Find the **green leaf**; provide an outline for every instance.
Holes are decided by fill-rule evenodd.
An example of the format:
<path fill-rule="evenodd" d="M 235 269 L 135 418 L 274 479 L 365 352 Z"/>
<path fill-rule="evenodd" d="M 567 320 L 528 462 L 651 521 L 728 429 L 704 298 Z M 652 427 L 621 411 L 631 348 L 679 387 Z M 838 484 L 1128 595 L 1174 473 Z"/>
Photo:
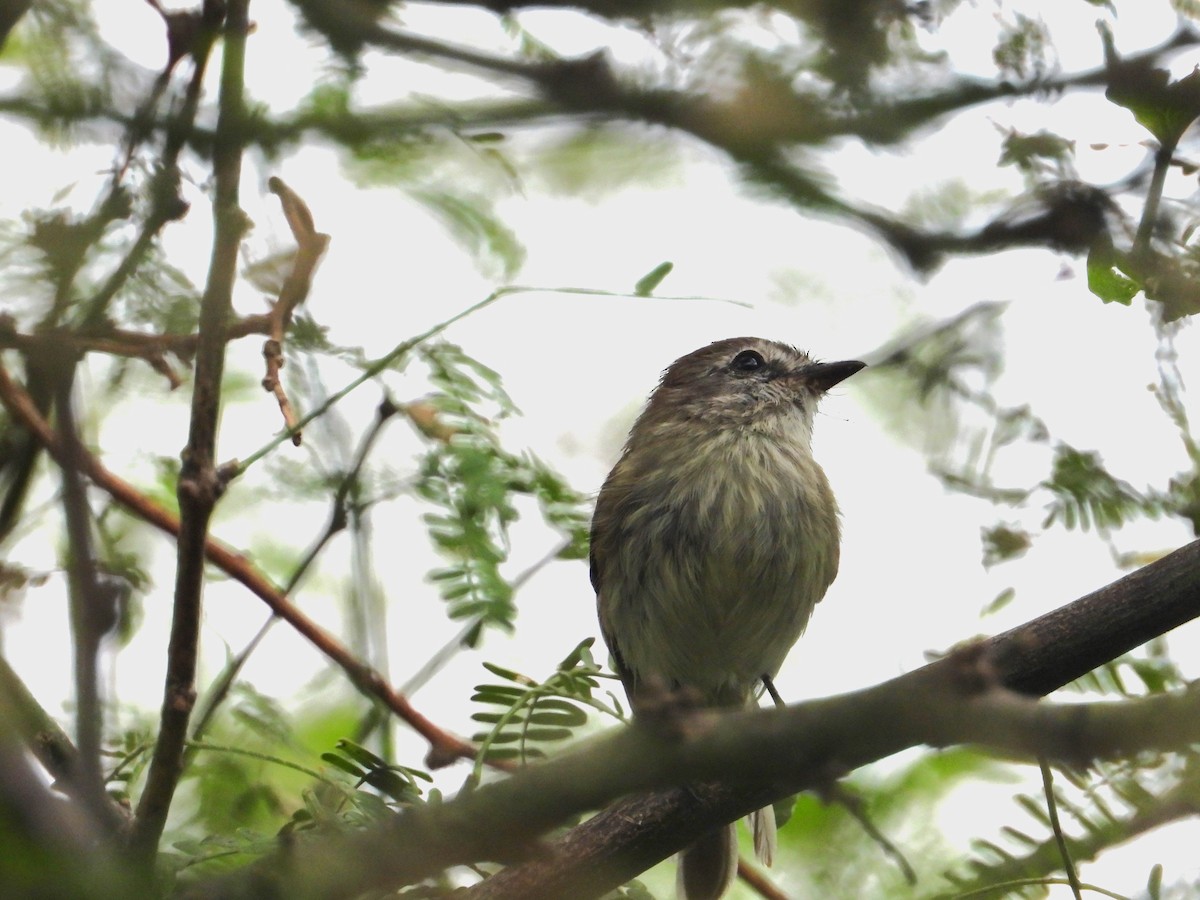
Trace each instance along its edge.
<path fill-rule="evenodd" d="M 365 782 L 387 796 L 400 803 L 411 803 L 419 798 L 419 793 L 409 781 L 393 770 L 387 769 L 379 769 L 369 773 L 365 778 Z"/>
<path fill-rule="evenodd" d="M 386 768 L 389 764 L 380 757 L 363 747 L 347 739 L 338 740 L 338 748 L 349 757 L 361 765 L 369 769 Z"/>
<path fill-rule="evenodd" d="M 981 536 L 983 547 L 983 563 L 986 568 L 998 563 L 1018 558 L 1028 550 L 1032 543 L 1031 535 L 1023 529 L 1000 524 L 989 528 L 982 529 Z"/>
<path fill-rule="evenodd" d="M 1131 304 L 1133 298 L 1141 289 L 1141 284 L 1125 275 L 1110 262 L 1111 254 L 1089 253 L 1087 265 L 1087 281 L 1089 291 L 1105 303 L 1117 303 L 1127 306 Z"/>
<path fill-rule="evenodd" d="M 1131 111 L 1138 122 L 1149 131 L 1162 145 L 1173 147 L 1189 126 L 1200 114 L 1200 74 L 1194 71 L 1178 81 L 1170 81 L 1168 70 L 1136 65 L 1122 65 L 1110 74 L 1110 83 L 1105 95 L 1110 101 Z"/>
<path fill-rule="evenodd" d="M 326 752 L 321 754 L 320 758 L 329 764 L 349 774 L 357 780 L 361 780 L 366 773 L 361 769 L 348 760 L 343 757 L 331 752 Z"/>
<path fill-rule="evenodd" d="M 529 684 L 531 679 L 515 671 L 500 666 L 486 661 L 482 663 L 483 667 L 493 674 L 511 681 L 523 684 Z"/>
<path fill-rule="evenodd" d="M 1159 900 L 1162 893 L 1163 866 L 1156 863 L 1151 869 L 1147 882 L 1147 893 L 1150 900 Z"/>
<path fill-rule="evenodd" d="M 571 711 L 534 712 L 529 715 L 527 721 L 532 725 L 561 726 L 569 728 L 580 726 L 586 722 L 587 716 L 584 711 L 576 707 L 571 707 Z M 540 709 L 543 704 L 539 703 L 537 708 Z"/>
<path fill-rule="evenodd" d="M 634 288 L 634 294 L 643 297 L 650 296 L 653 292 L 671 272 L 675 265 L 669 261 L 664 261 L 637 281 Z"/>
<path fill-rule="evenodd" d="M 515 700 L 529 692 L 527 688 L 504 685 L 479 685 L 474 688 L 475 692 L 471 698 L 472 702 L 479 702 L 500 703 L 508 706 Z"/>
<path fill-rule="evenodd" d="M 568 738 L 572 736 L 573 732 L 571 728 L 534 727 L 526 728 L 523 734 L 524 738 L 531 741 L 550 742 L 560 741 Z"/>
<path fill-rule="evenodd" d="M 995 613 L 1007 606 L 1014 598 L 1016 593 L 1014 588 L 1010 586 L 1001 591 L 994 599 L 987 604 L 981 612 L 981 616 L 987 616 Z"/>

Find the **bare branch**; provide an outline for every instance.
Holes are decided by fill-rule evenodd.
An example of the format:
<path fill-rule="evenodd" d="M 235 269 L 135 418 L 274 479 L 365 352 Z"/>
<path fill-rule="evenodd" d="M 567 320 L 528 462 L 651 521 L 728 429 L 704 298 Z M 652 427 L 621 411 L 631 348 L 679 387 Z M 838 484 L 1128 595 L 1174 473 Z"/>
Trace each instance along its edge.
<path fill-rule="evenodd" d="M 232 293 L 237 271 L 237 252 L 247 225 L 239 204 L 244 110 L 243 83 L 249 0 L 232 0 L 225 12 L 225 35 L 216 142 L 214 148 L 214 243 L 206 287 L 201 305 L 190 430 L 177 489 L 180 513 L 175 592 L 160 728 L 143 791 L 137 807 L 129 848 L 143 865 L 153 861 L 182 769 L 188 722 L 195 700 L 195 676 L 198 650 L 208 522 L 225 484 L 214 463 L 226 342 L 225 328 L 232 306 Z"/>

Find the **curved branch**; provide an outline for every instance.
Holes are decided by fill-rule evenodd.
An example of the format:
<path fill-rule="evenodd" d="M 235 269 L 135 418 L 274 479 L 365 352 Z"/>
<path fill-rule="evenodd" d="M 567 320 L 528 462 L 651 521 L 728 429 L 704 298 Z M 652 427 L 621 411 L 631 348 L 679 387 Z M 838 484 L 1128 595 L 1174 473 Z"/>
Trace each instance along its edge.
<path fill-rule="evenodd" d="M 365 891 L 414 883 L 450 865 L 533 856 L 534 861 L 507 869 L 465 893 L 472 897 L 589 898 L 599 896 L 710 830 L 714 803 L 730 821 L 780 796 L 821 785 L 837 775 L 911 747 L 975 743 L 1028 758 L 1040 756 L 1077 765 L 1099 758 L 1123 757 L 1147 749 L 1179 749 L 1200 738 L 1200 685 L 1180 694 L 1117 702 L 1045 704 L 994 685 L 985 643 L 964 648 L 939 663 L 861 691 L 780 709 L 683 713 L 668 728 L 659 723 L 617 728 L 553 759 L 442 803 L 411 808 L 390 823 L 364 832 L 308 834 L 277 855 L 225 879 L 200 886 L 190 897 L 328 898 L 356 896 Z M 681 784 L 690 786 L 617 804 L 620 814 L 600 814 L 549 847 L 535 845 L 537 836 L 572 816 L 619 796 Z M 616 831 L 630 826 L 653 838 L 619 845 L 614 841 L 580 842 L 594 822 Z M 710 783 L 742 772 L 736 785 Z"/>
<path fill-rule="evenodd" d="M 1007 689 L 1031 696 L 1041 696 L 1185 622 L 1200 617 L 1200 541 L 1194 541 L 1171 554 L 1073 602 L 977 645 L 992 679 Z M 698 821 L 697 835 L 719 823 L 730 822 L 791 792 L 762 789 L 749 793 L 724 786 L 701 798 L 683 790 L 619 801 L 568 833 L 547 857 L 502 871 L 469 891 L 473 900 L 538 896 L 574 896 L 556 893 L 561 885 L 570 885 L 572 890 L 595 883 L 617 886 L 679 849 L 675 836 L 678 830 Z M 962 653 L 953 654 L 911 674 L 934 673 L 963 664 Z M 842 774 L 840 768 L 826 773 L 829 778 Z M 836 765 L 846 765 L 846 760 L 838 756 Z"/>

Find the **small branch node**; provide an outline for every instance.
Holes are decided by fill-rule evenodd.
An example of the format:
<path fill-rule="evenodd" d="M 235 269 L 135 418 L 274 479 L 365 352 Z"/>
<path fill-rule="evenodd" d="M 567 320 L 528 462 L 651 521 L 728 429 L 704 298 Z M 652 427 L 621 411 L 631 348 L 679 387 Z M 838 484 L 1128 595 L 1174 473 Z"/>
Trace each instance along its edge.
<path fill-rule="evenodd" d="M 185 686 L 187 687 L 176 688 L 171 692 L 170 701 L 171 708 L 175 711 L 181 713 L 189 713 L 194 706 L 196 698 L 196 692 L 193 686 Z"/>
<path fill-rule="evenodd" d="M 223 480 L 217 470 L 209 466 L 203 468 L 188 464 L 186 458 L 179 480 L 177 489 L 181 498 L 185 497 L 197 504 L 211 507 L 224 493 L 227 482 Z"/>
<path fill-rule="evenodd" d="M 976 640 L 952 648 L 947 656 L 948 670 L 952 684 L 965 695 L 970 696 L 980 694 L 997 687 L 1002 683 L 986 641 Z"/>

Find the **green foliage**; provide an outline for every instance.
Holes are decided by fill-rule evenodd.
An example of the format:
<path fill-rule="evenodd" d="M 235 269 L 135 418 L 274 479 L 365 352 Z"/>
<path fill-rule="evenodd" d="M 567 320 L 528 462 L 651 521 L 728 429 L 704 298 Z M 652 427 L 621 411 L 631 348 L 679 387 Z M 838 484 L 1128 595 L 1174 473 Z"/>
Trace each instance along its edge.
<path fill-rule="evenodd" d="M 957 173 L 896 201 L 899 213 L 851 197 L 833 154 L 848 144 L 910 155 L 921 132 L 940 129 L 962 111 L 1096 87 L 1101 75 L 1060 75 L 1048 23 L 1002 6 L 995 13 L 995 81 L 953 70 L 951 57 L 924 49 L 959 4 L 814 3 L 753 7 L 682 4 L 624 9 L 615 25 L 597 5 L 569 12 L 581 25 L 588 16 L 605 55 L 575 58 L 544 36 L 537 15 L 497 14 L 500 47 L 473 47 L 452 27 L 427 39 L 380 2 L 373 36 L 349 32 L 342 5 L 302 0 L 303 32 L 328 50 L 304 101 L 288 111 L 243 96 L 237 141 L 246 143 L 247 174 L 314 140 L 334 147 L 359 186 L 396 186 L 446 230 L 486 277 L 508 281 L 524 266 L 527 238 L 504 219 L 505 198 L 530 186 L 591 201 L 692 175 L 681 164 L 707 155 L 753 191 L 870 234 L 923 275 L 950 257 L 1028 245 L 1087 257 L 1087 286 L 1119 316 L 1143 293 L 1159 326 L 1198 311 L 1195 199 L 1163 192 L 1167 169 L 1192 179 L 1195 153 L 1185 142 L 1200 108 L 1200 75 L 1170 76 L 1167 55 L 1123 61 L 1105 29 L 1107 98 L 1132 114 L 1163 151 L 1105 188 L 1078 185 L 1095 204 L 1058 204 L 1079 178 L 1071 134 L 1042 129 L 1023 134 L 998 120 L 1000 161 L 1023 176 L 1029 201 L 980 228 L 979 211 L 1000 198 Z M 101 343 L 132 329 L 143 335 L 190 335 L 196 331 L 201 292 L 162 250 L 175 223 L 161 197 L 186 183 L 194 221 L 213 185 L 217 122 L 231 111 L 212 59 L 195 125 L 183 117 L 193 59 L 185 54 L 160 83 L 109 45 L 91 16 L 107 13 L 80 0 L 37 3 L 5 44 L 3 61 L 17 76 L 0 102 L 7 128 L 26 121 L 51 145 L 97 145 L 108 156 L 39 208 L 0 224 L 0 351 L 14 373 L 33 357 L 17 340 L 56 334 Z M 536 455 L 505 446 L 501 423 L 517 411 L 496 372 L 457 345 L 412 337 L 382 361 L 370 361 L 306 309 L 294 317 L 286 341 L 288 391 L 301 410 L 325 402 L 321 366 L 331 358 L 353 366 L 419 428 L 399 455 L 354 451 L 351 424 L 326 407 L 295 455 L 272 451 L 266 489 L 240 482 L 222 499 L 221 516 L 245 514 L 276 498 L 298 505 L 342 501 L 356 561 L 346 579 L 326 570 L 315 583 L 351 584 L 360 631 L 345 642 L 367 659 L 387 616 L 364 609 L 371 579 L 369 509 L 394 497 L 419 497 L 431 540 L 444 560 L 429 576 L 473 647 L 487 628 L 515 628 L 514 524 L 534 510 L 561 539 L 558 557 L 587 557 L 588 501 Z M 1200 524 L 1200 476 L 1179 472 L 1164 489 L 1137 489 L 1106 471 L 1099 454 L 1062 444 L 1029 404 L 1006 405 L 994 391 L 1003 367 L 1002 304 L 981 302 L 880 352 L 873 401 L 927 454 L 945 486 L 1005 507 L 1005 522 L 982 530 L 984 564 L 1018 559 L 1036 538 L 1036 525 L 1108 532 L 1166 511 Z M 248 684 L 236 683 L 212 725 L 221 743 L 192 743 L 161 866 L 189 876 L 247 863 L 278 847 L 280 833 L 369 826 L 437 796 L 425 772 L 393 760 L 388 733 L 356 697 L 331 710 L 294 710 Z M 1026 817 L 976 841 L 968 862 L 930 825 L 939 802 L 962 782 L 1001 778 L 1010 770 L 979 754 L 954 751 L 919 756 L 886 776 L 860 772 L 851 780 L 870 816 L 929 872 L 945 866 L 958 886 L 1033 895 L 1060 869 L 1040 797 L 1017 798 Z M 585 640 L 543 682 L 489 662 L 494 682 L 475 689 L 480 760 L 535 760 L 588 729 L 595 716 L 624 716 Z M 1147 758 L 1066 779 L 1059 793 L 1081 859 L 1141 831 L 1165 810 L 1194 808 L 1195 757 Z M 908 896 L 900 875 L 851 815 L 806 794 L 781 837 L 813 896 Z M 96 567 L 123 607 L 114 655 L 141 626 L 142 597 L 151 585 L 150 528 L 90 490 Z M 1180 670 L 1161 644 L 1101 667 L 1071 687 L 1123 697 L 1162 693 L 1183 684 Z M 106 349 L 88 344 L 88 372 L 77 380 L 85 432 L 136 388 L 148 361 L 128 347 L 103 370 Z M 388 33 L 409 56 L 456 69 L 443 96 L 401 79 L 386 84 L 389 105 L 364 109 L 356 101 L 371 66 L 395 49 L 375 39 Z M 122 804 L 137 802 L 156 735 L 147 724 L 107 739 L 105 785 Z M 0 808 L 0 881 L 20 864 L 63 872 L 62 858 L 21 837 L 21 823 Z M 289 577 L 302 567 L 277 517 L 263 516 L 270 537 L 252 536 L 241 548 L 267 576 Z M 1046 477 L 1035 485 L 996 485 L 996 455 L 1019 444 L 1051 456 Z M 159 458 L 142 494 L 177 513 L 178 458 Z M 291 252 L 245 266 L 242 282 L 272 298 L 291 263 Z M 0 564 L 0 600 L 49 583 L 15 558 Z M 221 400 L 263 402 L 259 372 L 230 366 Z M 1163 377 L 1159 397 L 1197 468 L 1200 463 L 1181 400 Z M 414 402 L 396 389 L 420 367 L 435 396 Z M 637 296 L 654 296 L 673 267 L 666 261 L 632 285 Z M 400 282 L 406 255 L 421 253 L 423 236 L 394 230 Z M 77 197 L 99 167 L 106 183 L 93 201 Z M 61 894 L 86 895 L 88 878 L 72 873 Z M 1167 892 L 1158 866 L 1147 877 L 1151 897 Z M 3 414 L 0 447 L 20 430 Z M 993 613 L 1015 596 L 1008 588 L 984 610 Z M 430 428 L 417 423 L 417 406 L 435 411 Z M 187 360 L 149 361 L 181 373 Z M 644 42 L 643 58 L 629 63 L 632 41 Z M 650 896 L 635 883 L 618 896 Z M 977 296 L 992 286 L 965 281 Z"/>
<path fill-rule="evenodd" d="M 1002 201 L 1006 196 L 993 192 L 982 193 L 963 180 L 950 180 L 915 189 L 907 198 L 903 210 L 907 219 L 927 227 L 944 229 L 961 227 L 982 203 Z"/>
<path fill-rule="evenodd" d="M 654 186 L 674 178 L 680 162 L 677 148 L 657 133 L 632 130 L 624 127 L 598 125 L 572 131 L 549 141 L 540 148 L 531 164 L 539 179 L 551 191 L 568 196 L 599 200 L 623 188 L 640 185 Z"/>
<path fill-rule="evenodd" d="M 131 795 L 130 786 L 139 780 L 149 762 L 153 744 L 153 736 L 148 730 L 138 729 L 130 729 L 120 735 L 119 741 L 107 749 L 107 769 L 104 776 L 104 782 L 108 795 L 122 804 L 131 804 Z"/>
<path fill-rule="evenodd" d="M 149 327 L 158 333 L 179 335 L 195 333 L 200 305 L 200 293 L 183 272 L 167 260 L 160 247 L 154 247 L 142 257 L 140 264 L 127 281 L 118 297 L 119 303 L 114 313 L 118 318 L 131 324 Z"/>
<path fill-rule="evenodd" d="M 449 561 L 447 566 L 430 573 L 429 578 L 436 583 L 453 619 L 481 617 L 486 623 L 511 629 L 516 610 L 512 602 L 512 587 L 499 570 L 508 554 L 507 531 L 519 514 L 507 490 L 514 460 L 484 440 L 458 437 L 448 444 L 434 448 L 426 458 L 419 476 L 419 495 L 441 509 L 423 516 L 432 541 Z"/>
<path fill-rule="evenodd" d="M 190 873 L 209 875 L 234 869 L 275 849 L 279 845 L 276 837 L 247 828 L 239 828 L 222 834 L 211 834 L 201 839 L 185 839 L 174 842 L 172 846 L 176 853 L 160 853 L 160 865 L 174 875 L 195 867 L 197 871 Z"/>
<path fill-rule="evenodd" d="M 431 379 L 442 392 L 430 400 L 457 432 L 450 439 L 432 446 L 422 462 L 416 485 L 417 494 L 437 508 L 423 517 L 432 540 L 449 564 L 430 573 L 453 619 L 480 619 L 482 624 L 511 629 L 516 612 L 512 585 L 500 570 L 509 553 L 508 530 L 518 517 L 517 495 L 533 496 L 539 502 L 544 518 L 564 535 L 566 544 L 560 555 L 575 559 L 585 555 L 588 516 L 583 498 L 532 454 L 514 454 L 502 448 L 490 422 L 477 411 L 480 404 L 490 405 L 501 419 L 516 409 L 502 388 L 497 374 L 449 343 L 423 344 L 418 353 L 429 366 Z"/>
<path fill-rule="evenodd" d="M 987 616 L 995 613 L 1003 609 L 1010 604 L 1013 599 L 1015 599 L 1016 593 L 1015 588 L 1009 587 L 1004 589 L 986 605 L 982 609 L 980 615 Z"/>
<path fill-rule="evenodd" d="M 1062 769 L 1055 780 L 1055 800 L 1064 821 L 1070 853 L 1076 863 L 1091 859 L 1103 849 L 1125 841 L 1154 825 L 1153 809 L 1165 794 L 1187 795 L 1197 789 L 1197 756 L 1191 751 L 1181 758 L 1149 755 L 1140 760 L 1098 765 L 1094 770 Z M 1043 795 L 1019 792 L 1014 798 L 1027 821 L 1001 826 L 996 840 L 978 839 L 972 842 L 972 858 L 951 867 L 945 874 L 956 890 L 939 896 L 947 899 L 974 891 L 995 890 L 980 896 L 1040 896 L 1040 890 L 1061 867 L 1061 856 Z M 1144 650 L 1107 663 L 1067 686 L 1068 690 L 1099 693 L 1127 698 L 1158 694 L 1186 687 L 1186 680 L 1167 652 L 1164 640 L 1156 640 Z"/>
<path fill-rule="evenodd" d="M 289 352 L 311 353 L 331 351 L 333 347 L 328 337 L 328 328 L 319 324 L 312 316 L 304 314 L 297 314 L 293 318 L 288 335 L 289 343 Z"/>
<path fill-rule="evenodd" d="M 998 563 L 1019 558 L 1028 550 L 1032 542 L 1031 536 L 1022 528 L 1001 524 L 982 530 L 983 554 L 984 565 L 989 567 Z"/>
<path fill-rule="evenodd" d="M 433 212 L 448 230 L 473 256 L 483 272 L 491 276 L 503 279 L 511 278 L 524 262 L 525 248 L 515 233 L 498 219 L 483 196 L 466 196 L 447 190 L 420 189 L 412 191 L 412 196 Z"/>
<path fill-rule="evenodd" d="M 1044 130 L 1029 135 L 1009 128 L 1005 133 L 999 165 L 1011 165 L 1036 182 L 1048 177 L 1064 177 L 1070 173 L 1074 159 L 1075 147 L 1074 142 L 1057 134 Z"/>
<path fill-rule="evenodd" d="M 1115 478 L 1105 470 L 1097 453 L 1079 451 L 1066 445 L 1056 447 L 1052 475 L 1040 485 L 1049 491 L 1053 498 L 1047 507 L 1043 528 L 1059 522 L 1069 529 L 1079 528 L 1085 530 L 1094 527 L 1099 530 L 1116 529 L 1136 515 L 1156 517 L 1163 511 L 1162 498 L 1137 491 L 1127 483 Z"/>
<path fill-rule="evenodd" d="M 472 737 L 481 747 L 475 770 L 477 777 L 485 760 L 517 760 L 523 763 L 546 756 L 544 746 L 565 741 L 587 722 L 589 709 L 617 719 L 624 718 L 619 703 L 608 691 L 600 698 L 600 679 L 606 677 L 590 652 L 594 639 L 590 638 L 580 643 L 558 666 L 551 676 L 540 682 L 527 676 L 491 663 L 483 663 L 488 671 L 503 679 L 503 683 L 477 685 L 471 701 L 492 709 L 471 714 L 472 720 L 490 727 Z"/>
<path fill-rule="evenodd" d="M 33 571 L 19 564 L 0 561 L 0 605 L 10 601 L 16 601 L 28 587 L 38 587 L 46 583 L 50 576 L 48 572 Z"/>
<path fill-rule="evenodd" d="M 959 853 L 950 836 L 931 826 L 938 806 L 955 791 L 982 780 L 1010 780 L 1004 767 L 986 755 L 960 748 L 922 754 L 884 774 L 870 767 L 843 780 L 840 786 L 868 819 L 918 870 L 918 882 L 915 887 L 906 883 L 902 870 L 841 802 L 806 792 L 795 799 L 791 815 L 779 831 L 779 868 L 788 872 L 788 887 L 790 895 L 801 896 L 906 898 L 929 896 L 936 883 L 935 871 L 952 865 Z M 837 854 L 829 854 L 828 847 L 838 847 Z"/>
<path fill-rule="evenodd" d="M 1004 23 L 993 51 L 993 60 L 1002 75 L 1021 80 L 1043 78 L 1050 68 L 1048 57 L 1052 49 L 1052 42 L 1045 22 L 1016 12 L 1010 22 Z"/>
<path fill-rule="evenodd" d="M 1068 685 L 1065 689 L 1081 692 L 1093 692 L 1125 698 L 1158 694 L 1184 688 L 1187 683 L 1178 665 L 1169 655 L 1164 641 L 1156 640 L 1135 653 L 1126 654 L 1095 669 Z"/>
<path fill-rule="evenodd" d="M 262 740 L 265 745 L 274 746 L 294 745 L 294 723 L 276 699 L 262 693 L 246 682 L 238 682 L 231 688 L 233 704 L 229 714 L 235 722 L 245 728 L 247 732 Z"/>
<path fill-rule="evenodd" d="M 1104 302 L 1129 306 L 1133 299 L 1143 287 L 1136 279 L 1128 277 L 1120 268 L 1113 264 L 1111 254 L 1105 253 L 1093 253 L 1088 256 L 1087 269 L 1087 282 L 1089 291 Z"/>
<path fill-rule="evenodd" d="M 117 75 L 128 75 L 119 56 L 100 38 L 90 5 L 79 0 L 55 0 L 35 5 L 20 32 L 19 46 L 15 48 L 16 60 L 22 63 L 30 80 L 30 94 L 38 103 L 41 110 L 38 122 L 43 140 L 64 147 L 77 139 L 79 121 L 102 112 L 111 102 Z"/>
<path fill-rule="evenodd" d="M 1121 62 L 1116 56 L 1111 31 L 1106 26 L 1102 30 L 1111 80 L 1105 93 L 1110 101 L 1131 111 L 1137 121 L 1165 146 L 1173 148 L 1189 126 L 1200 114 L 1200 73 L 1193 72 L 1177 80 L 1172 80 L 1167 69 Z"/>
<path fill-rule="evenodd" d="M 665 261 L 657 266 L 636 282 L 633 292 L 638 296 L 650 296 L 671 272 L 675 266 L 669 261 Z"/>
<path fill-rule="evenodd" d="M 390 800 L 402 806 L 420 802 L 424 788 L 421 783 L 431 783 L 431 776 L 423 771 L 404 766 L 391 764 L 369 750 L 350 740 L 342 739 L 337 742 L 337 751 L 322 753 L 321 759 L 354 778 L 356 785 L 368 785 Z"/>
<path fill-rule="evenodd" d="M 1183 760 L 1142 761 L 1140 765 L 1126 762 L 1099 766 L 1094 775 L 1064 769 L 1055 780 L 1054 796 L 1063 824 L 1068 851 L 1076 864 L 1093 859 L 1101 850 L 1126 841 L 1155 825 L 1153 810 L 1164 797 L 1183 796 L 1195 791 L 1196 755 L 1188 753 Z M 972 857 L 951 867 L 944 875 L 954 890 L 935 895 L 941 900 L 966 896 L 1040 896 L 1062 866 L 1061 852 L 1052 830 L 1044 796 L 1019 792 L 1013 800 L 1026 816 L 1020 826 L 1006 825 L 997 840 L 977 839 L 972 842 Z"/>
<path fill-rule="evenodd" d="M 504 417 L 517 411 L 511 399 L 503 388 L 499 374 L 463 351 L 461 347 L 449 342 L 423 343 L 417 350 L 419 358 L 428 366 L 430 379 L 442 394 L 438 398 L 438 406 L 445 413 L 450 414 L 458 428 L 469 428 L 481 422 L 481 414 L 475 407 L 485 402 L 495 406 L 497 416 Z"/>

